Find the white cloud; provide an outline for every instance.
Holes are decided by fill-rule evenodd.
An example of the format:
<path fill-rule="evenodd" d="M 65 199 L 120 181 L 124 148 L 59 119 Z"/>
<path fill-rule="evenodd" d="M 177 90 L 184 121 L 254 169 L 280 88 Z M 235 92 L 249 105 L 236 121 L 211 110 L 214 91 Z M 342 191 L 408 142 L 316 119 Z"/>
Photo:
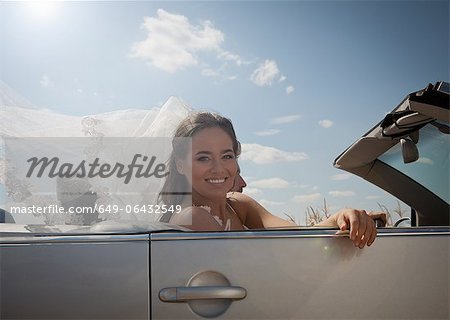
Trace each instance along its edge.
<path fill-rule="evenodd" d="M 217 57 L 218 57 L 218 59 L 229 61 L 233 61 L 239 66 L 243 64 L 243 62 L 241 58 L 238 54 L 236 54 L 226 51 L 221 51 Z"/>
<path fill-rule="evenodd" d="M 277 206 L 285 204 L 283 202 L 267 200 L 265 199 L 261 199 L 257 201 L 261 204 L 261 205 L 265 207 L 272 206 Z"/>
<path fill-rule="evenodd" d="M 299 184 L 299 183 L 295 181 L 291 181 L 290 185 L 291 185 L 292 188 L 299 188 L 304 189 L 310 187 L 310 185 L 304 184 Z"/>
<path fill-rule="evenodd" d="M 226 81 L 233 81 L 239 78 L 235 75 L 225 75 L 223 68 L 220 68 L 216 70 L 206 67 L 201 70 L 201 74 L 206 77 L 214 78 L 217 84 Z"/>
<path fill-rule="evenodd" d="M 331 176 L 331 180 L 339 181 L 344 180 L 346 180 L 350 178 L 351 176 L 350 174 L 344 173 L 342 174 L 338 174 Z"/>
<path fill-rule="evenodd" d="M 328 194 L 334 197 L 350 197 L 355 195 L 355 192 L 347 190 L 343 191 L 334 190 L 336 191 L 332 191 L 328 192 Z"/>
<path fill-rule="evenodd" d="M 51 80 L 47 74 L 44 74 L 41 79 L 40 82 L 41 86 L 45 88 L 49 87 L 54 86 L 54 84 L 52 80 Z"/>
<path fill-rule="evenodd" d="M 323 197 L 322 194 L 318 193 L 312 193 L 314 194 L 296 195 L 292 198 L 292 200 L 293 202 L 298 203 L 309 203 L 314 202 L 321 199 Z"/>
<path fill-rule="evenodd" d="M 219 76 L 219 73 L 217 71 L 207 68 L 203 69 L 202 69 L 201 73 L 203 76 L 210 77 L 215 77 Z"/>
<path fill-rule="evenodd" d="M 368 200 L 374 200 L 383 198 L 384 197 L 380 196 L 368 195 L 370 196 L 366 196 L 365 199 Z"/>
<path fill-rule="evenodd" d="M 431 159 L 424 157 L 418 157 L 420 158 L 416 161 L 419 163 L 433 165 L 434 163 L 435 162 Z"/>
<path fill-rule="evenodd" d="M 268 164 L 278 162 L 288 162 L 299 161 L 303 160 L 308 159 L 308 155 L 303 152 L 289 152 L 280 150 L 273 147 L 270 147 L 257 144 L 242 144 L 242 154 L 240 158 L 243 160 L 248 160 L 252 161 L 257 164 Z"/>
<path fill-rule="evenodd" d="M 284 189 L 288 187 L 289 187 L 289 182 L 283 179 L 279 178 L 270 178 L 268 179 L 262 179 L 253 181 L 249 183 L 251 187 L 254 187 L 264 189 Z"/>
<path fill-rule="evenodd" d="M 290 123 L 296 121 L 302 117 L 301 115 L 297 114 L 295 115 L 291 115 L 279 117 L 275 118 L 270 121 L 273 124 L 283 124 Z"/>
<path fill-rule="evenodd" d="M 273 81 L 279 76 L 280 72 L 276 63 L 274 60 L 265 60 L 264 63 L 260 64 L 258 68 L 254 71 L 250 78 L 256 85 L 261 86 L 268 86 L 272 85 Z"/>
<path fill-rule="evenodd" d="M 326 128 L 330 128 L 333 124 L 334 123 L 330 120 L 328 120 L 324 119 L 326 120 L 321 120 L 318 122 L 321 127 Z"/>
<path fill-rule="evenodd" d="M 294 92 L 295 88 L 294 87 L 290 85 L 291 86 L 286 87 L 286 93 L 288 94 L 292 94 L 290 93 Z"/>
<path fill-rule="evenodd" d="M 244 192 L 242 192 L 248 195 L 256 195 L 262 193 L 262 191 L 260 189 L 256 188 L 248 187 L 248 186 L 244 188 Z"/>
<path fill-rule="evenodd" d="M 261 136 L 269 136 L 277 134 L 281 131 L 277 129 L 269 129 L 267 130 L 255 132 L 256 135 Z"/>
<path fill-rule="evenodd" d="M 157 17 L 145 17 L 142 26 L 147 32 L 147 39 L 133 44 L 131 50 L 131 56 L 142 60 L 155 67 L 170 73 L 198 64 L 196 53 L 204 51 L 219 50 L 221 44 L 224 40 L 224 34 L 219 30 L 214 28 L 210 21 L 204 21 L 199 25 L 194 25 L 189 22 L 188 18 L 182 15 L 174 14 L 168 12 L 162 9 L 157 9 Z"/>
<path fill-rule="evenodd" d="M 221 75 L 228 64 L 227 62 L 232 62 L 239 67 L 243 65 L 255 64 L 255 61 L 246 61 L 237 53 L 228 51 L 222 48 L 225 38 L 225 34 L 214 26 L 212 22 L 208 20 L 192 23 L 186 16 L 169 12 L 159 8 L 154 17 L 145 16 L 141 28 L 146 31 L 145 39 L 136 42 L 131 45 L 129 56 L 139 59 L 156 68 L 171 73 L 191 67 L 198 66 L 204 66 L 204 62 L 201 61 L 204 53 L 211 53 L 215 59 L 223 64 L 219 71 L 208 68 L 202 69 L 202 75 L 209 77 L 216 77 Z M 275 60 L 266 59 L 251 73 L 250 80 L 259 86 L 270 86 L 276 81 L 282 82 L 287 79 L 279 70 Z M 233 80 L 237 77 L 223 75 L 223 80 Z M 289 85 L 285 90 L 289 94 L 295 89 Z"/>

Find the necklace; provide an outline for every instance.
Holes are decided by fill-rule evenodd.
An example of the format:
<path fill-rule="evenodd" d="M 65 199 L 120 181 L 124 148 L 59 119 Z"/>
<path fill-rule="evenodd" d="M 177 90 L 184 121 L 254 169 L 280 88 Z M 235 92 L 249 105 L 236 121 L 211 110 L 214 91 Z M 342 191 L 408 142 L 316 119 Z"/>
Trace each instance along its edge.
<path fill-rule="evenodd" d="M 231 221 L 232 223 L 231 215 L 229 211 L 230 210 L 230 206 L 227 201 L 226 206 L 225 215 L 223 216 L 223 220 L 217 215 L 212 212 L 211 207 L 203 205 L 198 205 L 192 202 L 192 206 L 201 208 L 208 212 L 223 229 L 224 231 L 228 231 L 231 230 Z M 224 224 L 224 220 L 226 220 L 225 225 Z"/>

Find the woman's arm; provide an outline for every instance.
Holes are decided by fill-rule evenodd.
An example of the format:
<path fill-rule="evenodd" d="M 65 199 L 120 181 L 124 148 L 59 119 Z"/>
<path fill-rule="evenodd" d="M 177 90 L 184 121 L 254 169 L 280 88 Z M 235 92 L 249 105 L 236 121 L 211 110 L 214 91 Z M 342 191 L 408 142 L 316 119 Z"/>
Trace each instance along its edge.
<path fill-rule="evenodd" d="M 373 213 L 367 214 L 364 210 L 346 209 L 342 209 L 327 219 L 314 226 L 320 227 L 336 227 L 343 231 L 350 230 L 350 237 L 354 244 L 360 248 L 362 248 L 366 245 L 370 246 L 376 238 L 377 232 L 374 219 L 381 219 L 386 223 L 386 217 L 384 213 Z M 229 198 L 232 202 L 242 221 L 248 228 L 270 228 L 296 226 L 296 224 L 273 215 L 269 212 L 255 200 L 244 194 L 235 192 L 230 194 Z"/>
<path fill-rule="evenodd" d="M 244 194 L 237 192 L 229 193 L 228 197 L 239 216 L 243 224 L 250 229 L 267 228 L 287 227 L 298 226 L 291 222 L 276 216 L 272 214 L 268 211 L 254 199 Z"/>

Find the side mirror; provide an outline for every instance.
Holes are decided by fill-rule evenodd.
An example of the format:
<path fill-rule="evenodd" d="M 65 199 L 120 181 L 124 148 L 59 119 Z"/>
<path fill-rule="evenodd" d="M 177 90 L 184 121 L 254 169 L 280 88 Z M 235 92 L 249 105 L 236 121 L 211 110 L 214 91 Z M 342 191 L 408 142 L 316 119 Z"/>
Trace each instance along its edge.
<path fill-rule="evenodd" d="M 416 145 L 412 140 L 406 139 L 400 139 L 402 151 L 403 161 L 406 165 L 406 163 L 411 163 L 417 161 L 419 158 L 419 153 L 418 149 Z"/>

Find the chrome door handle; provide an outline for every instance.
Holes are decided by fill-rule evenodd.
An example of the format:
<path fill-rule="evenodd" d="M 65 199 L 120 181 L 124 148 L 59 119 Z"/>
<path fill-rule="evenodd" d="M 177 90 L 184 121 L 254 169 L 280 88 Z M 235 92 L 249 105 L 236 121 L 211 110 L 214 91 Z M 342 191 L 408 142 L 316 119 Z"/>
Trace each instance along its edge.
<path fill-rule="evenodd" d="M 229 280 L 222 274 L 216 271 L 208 270 L 197 273 L 190 278 L 186 286 L 176 287 L 170 287 L 164 288 L 159 291 L 159 298 L 161 302 L 176 303 L 186 303 L 192 312 L 199 316 L 209 318 L 216 317 L 224 313 L 234 301 L 244 299 L 247 295 L 246 289 L 238 286 L 232 286 Z"/>
<path fill-rule="evenodd" d="M 216 299 L 239 300 L 246 298 L 247 293 L 246 289 L 236 286 L 198 286 L 196 287 L 174 287 L 164 288 L 160 290 L 159 295 L 159 299 L 164 302 L 186 302 L 192 300 L 207 300 Z"/>

